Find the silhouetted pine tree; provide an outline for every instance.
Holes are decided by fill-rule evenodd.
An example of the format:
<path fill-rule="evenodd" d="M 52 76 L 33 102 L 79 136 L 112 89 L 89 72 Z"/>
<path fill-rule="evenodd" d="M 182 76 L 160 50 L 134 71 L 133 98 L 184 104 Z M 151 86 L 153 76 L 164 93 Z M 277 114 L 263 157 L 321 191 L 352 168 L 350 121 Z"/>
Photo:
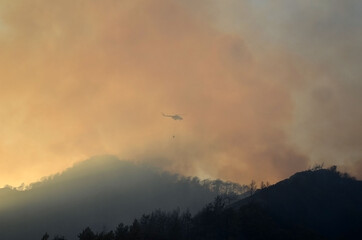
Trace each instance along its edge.
<path fill-rule="evenodd" d="M 88 227 L 84 229 L 78 236 L 79 240 L 96 240 L 96 236 L 92 230 Z"/>
<path fill-rule="evenodd" d="M 46 232 L 41 239 L 42 240 L 48 240 L 49 238 L 49 234 Z"/>
<path fill-rule="evenodd" d="M 129 238 L 129 227 L 124 225 L 123 223 L 120 223 L 117 227 L 115 231 L 115 240 L 128 240 Z"/>

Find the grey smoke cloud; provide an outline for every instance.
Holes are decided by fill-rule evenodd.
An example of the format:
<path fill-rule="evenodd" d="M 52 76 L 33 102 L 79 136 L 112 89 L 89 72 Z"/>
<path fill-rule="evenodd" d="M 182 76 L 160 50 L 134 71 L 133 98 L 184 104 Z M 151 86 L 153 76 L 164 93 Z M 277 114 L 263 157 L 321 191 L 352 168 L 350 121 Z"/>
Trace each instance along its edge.
<path fill-rule="evenodd" d="M 361 73 L 357 66 L 361 56 L 359 23 L 361 18 L 356 14 L 361 5 L 356 1 L 339 2 L 335 1 L 259 1 L 222 1 L 201 2 L 153 0 L 121 1 L 109 0 L 100 2 L 78 1 L 39 1 L 35 3 L 20 0 L 2 2 L 0 19 L 7 30 L 0 33 L 0 44 L 5 47 L 0 57 L 1 85 L 1 135 L 0 154 L 1 182 L 19 184 L 19 180 L 28 182 L 65 168 L 75 162 L 96 154 L 110 153 L 138 161 L 150 161 L 165 169 L 184 174 L 216 177 L 247 183 L 250 179 L 276 181 L 307 167 L 314 161 L 343 164 L 360 160 L 361 110 L 356 106 L 360 99 Z M 162 118 L 160 112 L 183 112 L 187 114 L 181 124 Z"/>
<path fill-rule="evenodd" d="M 362 20 L 360 13 L 362 9 L 362 2 L 353 0 L 347 1 L 291 1 L 280 0 L 276 1 L 228 1 L 224 4 L 219 2 L 217 7 L 222 10 L 214 14 L 219 20 L 220 28 L 232 32 L 237 32 L 243 35 L 246 41 L 257 47 L 268 45 L 274 48 L 279 48 L 295 56 L 301 60 L 298 66 L 302 74 L 299 78 L 303 84 L 293 96 L 294 102 L 294 119 L 289 134 L 289 139 L 297 144 L 299 149 L 310 157 L 313 162 L 342 165 L 361 177 L 360 172 L 355 171 L 354 164 L 359 164 L 362 153 L 361 149 L 362 143 L 361 132 L 362 108 L 359 107 L 362 97 L 360 93 L 362 88 L 362 72 L 360 65 L 362 58 L 362 47 L 360 43 L 362 39 L 362 31 L 360 27 Z"/>

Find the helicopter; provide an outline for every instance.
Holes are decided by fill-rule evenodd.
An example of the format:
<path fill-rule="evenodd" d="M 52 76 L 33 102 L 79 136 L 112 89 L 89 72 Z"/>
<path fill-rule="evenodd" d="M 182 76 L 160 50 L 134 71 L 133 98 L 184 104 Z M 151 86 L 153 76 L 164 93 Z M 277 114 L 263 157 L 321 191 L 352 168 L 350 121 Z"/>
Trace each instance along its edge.
<path fill-rule="evenodd" d="M 165 117 L 169 117 L 173 119 L 174 120 L 182 120 L 184 119 L 180 116 L 181 114 L 170 115 L 162 113 L 163 116 Z"/>

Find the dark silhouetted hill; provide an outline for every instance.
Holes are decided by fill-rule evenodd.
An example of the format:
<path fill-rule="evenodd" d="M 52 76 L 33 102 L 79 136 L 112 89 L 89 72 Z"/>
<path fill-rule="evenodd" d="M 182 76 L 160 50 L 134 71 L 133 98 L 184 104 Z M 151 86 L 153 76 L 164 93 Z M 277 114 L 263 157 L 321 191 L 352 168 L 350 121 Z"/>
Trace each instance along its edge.
<path fill-rule="evenodd" d="M 229 239 L 252 240 L 289 240 L 362 239 L 362 182 L 337 171 L 335 167 L 328 169 L 318 168 L 298 173 L 276 184 L 259 190 L 246 192 L 247 188 L 236 184 L 219 181 L 201 181 L 196 178 L 187 178 L 154 169 L 148 166 L 122 162 L 115 158 L 105 157 L 86 161 L 62 173 L 32 185 L 30 190 L 20 191 L 9 188 L 0 189 L 0 195 L 2 202 L 0 212 L 0 239 L 12 240 L 23 239 L 40 239 L 49 235 L 53 237 L 49 239 L 69 239 L 92 240 L 146 240 L 150 239 L 175 240 L 220 240 Z M 224 193 L 242 193 L 248 197 L 230 204 L 230 196 Z"/>
<path fill-rule="evenodd" d="M 328 239 L 362 239 L 362 181 L 358 181 L 348 175 L 338 172 L 335 167 L 328 169 L 324 169 L 310 170 L 297 173 L 289 178 L 267 188 L 259 190 L 252 196 L 241 200 L 233 204 L 232 208 L 236 209 L 243 208 L 250 205 L 257 206 L 278 225 L 287 229 L 296 229 L 301 228 L 315 233 Z"/>
<path fill-rule="evenodd" d="M 355 180 L 347 175 L 337 172 L 335 168 L 304 171 L 296 174 L 291 177 L 272 186 L 256 191 L 254 195 L 230 205 L 227 200 L 221 197 L 215 198 L 214 202 L 205 205 L 203 209 L 193 216 L 186 212 L 181 214 L 177 211 L 169 212 L 163 212 L 157 211 L 143 215 L 128 226 L 121 224 L 114 230 L 115 236 L 106 239 L 145 240 L 149 239 L 178 240 L 214 240 L 236 239 L 241 240 L 307 240 L 344 239 L 361 239 L 362 227 L 361 211 L 362 189 L 361 182 Z M 91 240 L 102 239 L 105 233 L 96 233 Z M 109 237 L 113 232 L 107 232 Z"/>
<path fill-rule="evenodd" d="M 188 209 L 193 213 L 199 210 L 216 196 L 221 193 L 243 192 L 245 188 L 237 184 L 218 181 L 201 181 L 196 178 L 188 178 L 166 172 L 160 171 L 150 166 L 122 161 L 112 156 L 104 156 L 91 159 L 78 164 L 62 173 L 47 178 L 40 182 L 32 184 L 28 190 L 21 191 L 8 187 L 0 189 L 0 239 L 12 240 L 39 239 L 45 231 L 52 235 L 60 234 L 66 236 L 76 236 L 86 225 L 98 231 L 112 229 L 120 222 L 129 223 L 136 217 L 140 216 L 144 213 L 158 209 L 169 210 L 177 208 L 184 210 Z"/>

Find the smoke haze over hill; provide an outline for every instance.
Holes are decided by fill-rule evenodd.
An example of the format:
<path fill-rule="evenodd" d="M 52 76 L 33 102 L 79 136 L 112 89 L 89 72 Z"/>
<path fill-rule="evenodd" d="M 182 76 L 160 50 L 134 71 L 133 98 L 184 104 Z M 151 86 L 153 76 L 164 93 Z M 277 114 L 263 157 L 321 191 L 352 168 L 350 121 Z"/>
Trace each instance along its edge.
<path fill-rule="evenodd" d="M 30 189 L 22 191 L 9 188 L 0 188 L 0 239 L 37 239 L 46 231 L 52 235 L 59 234 L 72 237 L 78 234 L 79 229 L 89 226 L 98 231 L 115 228 L 121 222 L 129 224 L 133 219 L 156 209 L 171 210 L 178 208 L 183 211 L 188 210 L 193 213 L 201 209 L 201 207 L 211 201 L 217 194 L 227 194 L 231 196 L 247 191 L 246 187 L 237 184 L 219 181 L 202 181 L 196 178 L 189 178 L 160 171 L 151 166 L 122 161 L 112 156 L 100 156 L 80 163 L 60 174 L 46 178 L 42 181 L 30 185 Z"/>

